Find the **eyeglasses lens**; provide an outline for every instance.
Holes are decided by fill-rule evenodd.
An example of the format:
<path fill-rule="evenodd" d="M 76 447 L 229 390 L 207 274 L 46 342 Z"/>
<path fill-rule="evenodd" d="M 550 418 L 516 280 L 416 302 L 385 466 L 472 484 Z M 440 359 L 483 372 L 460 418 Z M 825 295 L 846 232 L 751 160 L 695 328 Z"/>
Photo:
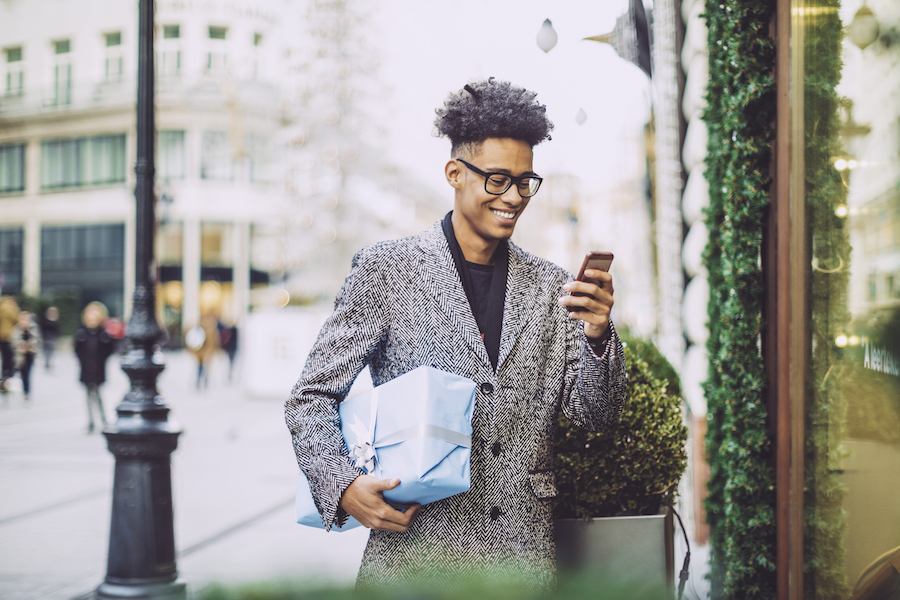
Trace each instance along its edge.
<path fill-rule="evenodd" d="M 512 183 L 512 178 L 501 174 L 493 174 L 486 179 L 485 188 L 489 193 L 499 195 L 504 193 L 508 190 Z M 530 178 L 524 178 L 517 182 L 517 188 L 520 194 L 524 197 L 529 197 L 534 195 L 538 190 L 540 183 L 540 179 L 528 177 Z"/>

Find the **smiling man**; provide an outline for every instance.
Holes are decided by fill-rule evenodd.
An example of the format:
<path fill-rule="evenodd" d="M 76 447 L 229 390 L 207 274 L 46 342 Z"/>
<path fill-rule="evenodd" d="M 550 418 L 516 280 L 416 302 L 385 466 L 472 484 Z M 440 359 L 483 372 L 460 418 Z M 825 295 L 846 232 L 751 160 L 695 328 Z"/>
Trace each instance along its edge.
<path fill-rule="evenodd" d="M 559 410 L 580 426 L 599 432 L 616 421 L 623 405 L 626 385 L 623 349 L 610 318 L 614 292 L 611 274 L 590 270 L 585 275 L 600 280 L 602 286 L 576 281 L 562 268 L 522 250 L 508 239 L 543 182 L 533 166 L 533 147 L 549 137 L 552 126 L 533 92 L 493 78 L 470 83 L 449 97 L 437 112 L 436 131 L 451 140 L 451 156 L 444 173 L 454 192 L 454 211 L 418 236 L 376 244 L 359 252 L 286 406 L 286 419 L 300 466 L 305 473 L 326 528 L 343 523 L 349 514 L 372 529 L 357 581 L 363 587 L 469 581 L 493 577 L 510 578 L 531 588 L 548 590 L 555 584 L 555 556 L 551 512 L 555 494 L 553 438 Z M 374 385 L 379 385 L 424 364 L 478 381 L 473 422 L 471 490 L 441 501 L 399 512 L 383 501 L 382 493 L 400 483 L 364 475 L 350 459 L 341 434 L 338 407 L 361 369 L 369 365 Z"/>

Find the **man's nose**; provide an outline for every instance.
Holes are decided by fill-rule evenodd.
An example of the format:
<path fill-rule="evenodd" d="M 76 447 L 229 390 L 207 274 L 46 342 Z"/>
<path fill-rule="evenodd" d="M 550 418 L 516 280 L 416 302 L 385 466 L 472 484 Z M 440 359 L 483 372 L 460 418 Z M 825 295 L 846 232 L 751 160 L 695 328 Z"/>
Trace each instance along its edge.
<path fill-rule="evenodd" d="M 521 203 L 527 200 L 527 198 L 522 197 L 519 192 L 518 185 L 513 184 L 501 195 L 501 199 L 506 203 L 516 205 Z"/>

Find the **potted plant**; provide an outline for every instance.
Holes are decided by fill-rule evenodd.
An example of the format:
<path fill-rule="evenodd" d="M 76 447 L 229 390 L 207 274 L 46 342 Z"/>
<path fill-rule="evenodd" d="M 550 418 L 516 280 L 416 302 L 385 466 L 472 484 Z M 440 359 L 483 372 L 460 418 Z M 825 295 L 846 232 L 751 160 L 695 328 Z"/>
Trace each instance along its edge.
<path fill-rule="evenodd" d="M 593 433 L 577 427 L 561 415 L 556 436 L 558 500 L 555 508 L 557 552 L 561 572 L 589 572 L 594 576 L 633 580 L 650 587 L 671 589 L 674 570 L 672 513 L 664 506 L 673 500 L 687 461 L 685 446 L 688 434 L 684 421 L 679 380 L 673 368 L 650 342 L 623 336 L 628 377 L 628 393 L 620 419 L 610 431 Z"/>

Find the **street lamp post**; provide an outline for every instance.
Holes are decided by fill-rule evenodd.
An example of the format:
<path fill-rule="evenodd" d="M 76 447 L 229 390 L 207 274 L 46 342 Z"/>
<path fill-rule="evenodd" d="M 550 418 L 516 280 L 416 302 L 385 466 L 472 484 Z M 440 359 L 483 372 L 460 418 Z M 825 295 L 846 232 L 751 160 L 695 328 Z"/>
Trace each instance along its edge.
<path fill-rule="evenodd" d="M 155 278 L 151 272 L 154 236 L 154 143 L 155 139 L 153 46 L 154 0 L 139 0 L 139 46 L 137 116 L 136 207 L 136 271 L 132 313 L 127 326 L 128 351 L 120 363 L 131 381 L 131 388 L 117 408 L 117 421 L 103 430 L 110 451 L 115 457 L 115 466 L 107 576 L 97 590 L 97 597 L 102 599 L 147 598 L 176 600 L 186 598 L 185 584 L 179 581 L 176 567 L 171 483 L 170 456 L 176 447 L 180 432 L 176 424 L 168 420 L 169 409 L 156 391 L 156 381 L 164 367 L 157 343 L 162 333 L 155 317 Z"/>

